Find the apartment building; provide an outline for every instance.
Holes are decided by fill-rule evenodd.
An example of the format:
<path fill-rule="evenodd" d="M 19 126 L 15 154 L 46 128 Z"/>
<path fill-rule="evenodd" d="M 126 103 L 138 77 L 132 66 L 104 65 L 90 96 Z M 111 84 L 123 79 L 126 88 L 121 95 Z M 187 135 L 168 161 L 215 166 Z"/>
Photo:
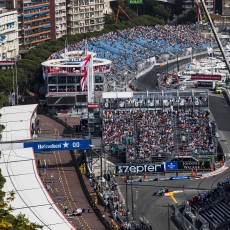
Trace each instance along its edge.
<path fill-rule="evenodd" d="M 104 27 L 104 10 L 105 0 L 66 0 L 68 1 L 67 6 L 68 10 L 67 11 L 67 23 L 68 27 L 67 30 L 68 34 L 75 34 L 84 33 L 102 30 Z"/>
<path fill-rule="evenodd" d="M 222 0 L 222 15 L 230 16 L 230 0 Z"/>
<path fill-rule="evenodd" d="M 18 29 L 18 16 L 17 11 L 7 10 L 4 8 L 0 8 L 0 61 L 5 60 L 7 60 L 15 58 L 19 53 L 19 48 Z"/>
<path fill-rule="evenodd" d="M 197 0 L 183 0 L 182 3 L 182 10 L 185 11 L 190 9 L 196 6 L 196 4 Z M 205 0 L 206 6 L 210 14 L 211 13 L 215 13 L 215 0 Z M 197 1 L 200 2 L 200 0 Z"/>
<path fill-rule="evenodd" d="M 20 46 L 22 46 L 22 48 L 29 48 L 33 47 L 38 44 L 42 43 L 51 39 L 51 30 L 50 7 L 50 0 L 24 0 L 22 1 L 18 1 L 18 5 L 17 8 L 19 15 L 19 38 Z"/>
<path fill-rule="evenodd" d="M 67 21 L 66 4 L 66 0 L 50 0 L 51 5 L 50 9 L 51 21 L 52 28 L 51 29 L 51 38 L 52 40 L 57 39 L 67 34 Z"/>

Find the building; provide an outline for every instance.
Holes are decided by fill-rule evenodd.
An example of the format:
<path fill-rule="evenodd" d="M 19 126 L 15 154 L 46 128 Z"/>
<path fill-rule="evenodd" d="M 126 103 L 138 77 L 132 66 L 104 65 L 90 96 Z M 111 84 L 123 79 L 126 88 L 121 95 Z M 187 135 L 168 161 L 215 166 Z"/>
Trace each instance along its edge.
<path fill-rule="evenodd" d="M 13 59 L 14 58 L 18 56 L 19 52 L 19 48 L 18 29 L 18 22 L 17 11 L 13 10 L 7 10 L 4 8 L 0 8 L 0 61 Z"/>
<path fill-rule="evenodd" d="M 58 110 L 71 108 L 75 106 L 77 107 L 86 108 L 88 101 L 87 97 L 88 97 L 87 87 L 86 86 L 82 92 L 81 81 L 85 72 L 81 68 L 81 63 L 88 54 L 92 54 L 93 58 L 93 65 L 94 69 L 93 78 L 93 87 L 92 91 L 94 94 L 95 98 L 101 94 L 105 89 L 105 74 L 110 72 L 111 60 L 96 58 L 96 53 L 90 53 L 90 52 L 86 55 L 84 51 L 72 51 L 62 55 L 63 59 L 50 59 L 42 63 L 43 71 L 43 77 L 47 87 L 46 97 L 48 106 L 57 108 Z"/>
<path fill-rule="evenodd" d="M 68 34 L 75 34 L 84 33 L 103 30 L 104 26 L 104 10 L 105 0 L 78 0 L 76 1 L 72 0 L 68 0 L 67 7 L 68 8 L 67 12 L 67 16 Z"/>
<path fill-rule="evenodd" d="M 112 12 L 112 8 L 110 6 L 110 0 L 104 0 L 104 14 L 111 14 Z"/>
<path fill-rule="evenodd" d="M 222 15 L 230 16 L 230 1 L 228 0 L 222 0 Z"/>
<path fill-rule="evenodd" d="M 50 5 L 50 1 L 48 0 L 39 0 L 37 1 L 22 1 L 18 2 L 18 12 L 20 16 L 19 17 L 19 31 L 20 45 L 21 47 L 26 49 L 31 48 L 38 44 L 42 43 L 46 41 L 51 40 L 51 26 Z"/>
<path fill-rule="evenodd" d="M 57 39 L 67 34 L 67 21 L 66 4 L 66 0 L 50 0 L 51 5 L 50 9 L 51 21 L 51 38 L 52 40 Z"/>
<path fill-rule="evenodd" d="M 197 0 L 182 0 L 182 10 L 185 11 L 190 9 L 194 7 L 196 7 L 196 2 Z M 215 1 L 213 0 L 205 0 L 206 5 L 209 12 L 210 13 L 215 13 Z M 199 1 L 200 3 L 200 0 L 198 0 Z"/>

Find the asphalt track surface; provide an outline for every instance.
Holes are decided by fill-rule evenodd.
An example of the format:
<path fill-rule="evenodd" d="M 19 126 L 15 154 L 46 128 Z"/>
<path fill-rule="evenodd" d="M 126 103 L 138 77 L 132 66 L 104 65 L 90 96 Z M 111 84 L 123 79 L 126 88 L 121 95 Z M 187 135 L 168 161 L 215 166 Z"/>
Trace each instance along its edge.
<path fill-rule="evenodd" d="M 143 216 L 147 218 L 154 230 L 174 230 L 179 229 L 172 220 L 171 216 L 173 212 L 173 206 L 177 204 L 179 205 L 191 198 L 200 192 L 215 188 L 218 182 L 223 182 L 230 178 L 230 169 L 228 169 L 221 174 L 212 177 L 194 180 L 166 181 L 132 183 L 132 191 L 130 183 L 126 188 L 122 178 L 118 178 L 118 183 L 124 198 L 126 201 L 126 190 L 127 192 L 127 200 L 129 211 L 134 213 L 134 218 L 137 219 Z M 228 160 L 230 152 L 229 146 L 230 140 L 230 109 L 223 95 L 216 95 L 210 92 L 209 100 L 211 113 L 213 114 L 216 123 L 219 129 L 221 144 L 225 145 L 226 160 Z M 156 191 L 157 191 L 162 187 L 168 187 L 170 191 L 173 191 L 173 197 L 160 196 L 160 197 L 151 195 Z M 229 161 L 225 163 L 229 164 Z M 133 205 L 131 204 L 133 199 Z"/>
<path fill-rule="evenodd" d="M 77 230 L 104 230 L 105 228 L 99 220 L 96 215 L 90 207 L 90 213 L 88 213 L 88 203 L 86 198 L 81 188 L 80 182 L 75 170 L 74 164 L 71 157 L 69 151 L 55 151 L 57 152 L 43 153 L 36 153 L 36 161 L 40 160 L 41 166 L 43 166 L 39 168 L 39 173 L 44 185 L 52 198 L 63 213 L 66 205 L 68 207 L 67 214 L 72 214 L 73 210 L 80 208 L 85 209 L 85 212 L 80 216 L 71 216 L 66 215 L 66 217 L 72 224 Z M 65 132 L 65 128 L 57 122 L 45 116 L 41 115 L 39 116 L 40 120 L 39 125 L 42 131 L 38 138 L 43 140 L 46 139 L 52 139 L 57 136 L 57 132 L 60 135 Z M 89 186 L 89 182 L 87 178 L 83 176 L 88 189 L 91 193 L 94 190 Z M 105 213 L 107 219 L 109 219 L 109 213 Z M 99 207 L 103 213 L 104 210 L 103 207 Z"/>

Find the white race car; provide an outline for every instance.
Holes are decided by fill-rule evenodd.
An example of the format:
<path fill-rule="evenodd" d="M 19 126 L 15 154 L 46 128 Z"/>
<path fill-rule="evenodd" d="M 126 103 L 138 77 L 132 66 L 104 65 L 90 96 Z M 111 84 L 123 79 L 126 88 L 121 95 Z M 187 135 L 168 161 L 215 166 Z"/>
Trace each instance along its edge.
<path fill-rule="evenodd" d="M 161 189 L 153 193 L 153 196 L 162 196 L 169 191 L 167 187 L 162 187 Z"/>

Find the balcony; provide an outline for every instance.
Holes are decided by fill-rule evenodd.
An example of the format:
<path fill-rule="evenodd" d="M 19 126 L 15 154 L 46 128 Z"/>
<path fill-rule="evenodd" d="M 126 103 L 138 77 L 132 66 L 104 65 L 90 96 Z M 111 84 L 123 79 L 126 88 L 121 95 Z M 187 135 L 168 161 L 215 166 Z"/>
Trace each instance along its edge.
<path fill-rule="evenodd" d="M 26 21 L 24 18 L 24 23 L 32 22 L 36 22 L 47 19 L 50 19 L 50 16 L 49 15 L 45 17 L 37 17 L 33 18 L 35 17 L 31 18 L 33 17 L 31 16 L 27 18 L 26 17 Z"/>
<path fill-rule="evenodd" d="M 45 38 L 40 38 L 36 40 L 26 41 L 25 41 L 24 45 L 34 44 L 43 42 L 47 41 L 51 39 L 50 37 L 43 37 Z"/>

